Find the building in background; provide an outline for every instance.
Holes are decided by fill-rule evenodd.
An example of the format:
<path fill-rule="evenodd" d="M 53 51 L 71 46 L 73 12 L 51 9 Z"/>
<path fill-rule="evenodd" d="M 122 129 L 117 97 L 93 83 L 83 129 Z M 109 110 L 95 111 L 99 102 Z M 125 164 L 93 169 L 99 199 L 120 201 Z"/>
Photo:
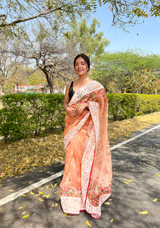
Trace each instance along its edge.
<path fill-rule="evenodd" d="M 48 85 L 22 85 L 16 84 L 15 87 L 15 93 L 29 93 L 33 94 L 37 93 L 50 94 L 50 90 Z M 59 94 L 59 93 L 63 94 L 65 93 L 65 89 L 57 89 L 54 85 L 53 87 L 53 93 L 55 94 Z"/>

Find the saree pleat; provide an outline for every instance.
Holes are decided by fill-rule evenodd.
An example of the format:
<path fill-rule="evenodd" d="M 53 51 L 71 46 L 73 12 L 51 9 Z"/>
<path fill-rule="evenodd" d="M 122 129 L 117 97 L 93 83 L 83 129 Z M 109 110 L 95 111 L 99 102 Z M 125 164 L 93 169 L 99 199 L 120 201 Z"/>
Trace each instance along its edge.
<path fill-rule="evenodd" d="M 111 195 L 112 173 L 111 155 L 107 131 L 108 123 L 108 100 L 104 89 L 102 85 L 95 81 L 93 81 L 83 86 L 75 93 L 68 105 L 74 107 L 80 103 L 88 102 L 89 106 L 89 110 L 84 110 L 83 114 L 75 117 L 71 117 L 66 112 L 64 136 L 64 143 L 66 155 L 64 172 L 60 187 L 61 199 L 61 203 L 64 213 L 78 214 L 82 210 L 86 210 L 93 217 L 98 219 L 101 215 L 101 206 L 105 200 Z"/>

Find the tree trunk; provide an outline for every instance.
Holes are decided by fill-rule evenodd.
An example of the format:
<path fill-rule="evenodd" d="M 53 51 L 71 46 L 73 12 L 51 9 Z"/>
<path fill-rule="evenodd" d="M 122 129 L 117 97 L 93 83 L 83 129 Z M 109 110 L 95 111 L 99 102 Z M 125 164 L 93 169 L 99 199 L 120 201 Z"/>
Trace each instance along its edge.
<path fill-rule="evenodd" d="M 0 99 L 2 96 L 2 86 L 0 84 Z"/>
<path fill-rule="evenodd" d="M 50 93 L 53 93 L 53 81 L 52 81 L 48 72 L 46 69 L 43 69 L 43 71 L 45 75 L 50 89 Z"/>

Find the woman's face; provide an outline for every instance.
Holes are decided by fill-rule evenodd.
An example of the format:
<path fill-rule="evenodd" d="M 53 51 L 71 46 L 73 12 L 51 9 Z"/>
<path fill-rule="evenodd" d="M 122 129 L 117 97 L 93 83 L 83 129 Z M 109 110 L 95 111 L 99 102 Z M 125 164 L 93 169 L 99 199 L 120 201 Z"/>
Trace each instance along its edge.
<path fill-rule="evenodd" d="M 86 75 L 88 72 L 88 66 L 84 59 L 82 57 L 78 57 L 80 58 L 77 58 L 75 64 L 74 69 L 75 67 L 75 72 L 80 76 Z"/>

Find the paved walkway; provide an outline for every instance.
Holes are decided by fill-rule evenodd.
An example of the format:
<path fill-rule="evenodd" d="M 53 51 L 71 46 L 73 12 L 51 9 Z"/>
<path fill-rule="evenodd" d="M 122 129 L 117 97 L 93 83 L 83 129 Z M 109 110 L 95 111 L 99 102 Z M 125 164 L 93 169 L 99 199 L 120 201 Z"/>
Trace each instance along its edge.
<path fill-rule="evenodd" d="M 111 198 L 106 202 L 109 204 L 103 204 L 102 209 L 102 214 L 101 219 L 97 220 L 91 218 L 90 215 L 85 212 L 81 212 L 79 216 L 69 216 L 62 213 L 59 200 L 59 188 L 58 186 L 61 180 L 61 176 L 20 196 L 16 199 L 2 205 L 0 205 L 0 227 L 11 228 L 87 228 L 91 226 L 97 228 L 159 228 L 160 226 L 160 127 L 136 139 L 113 150 L 112 151 L 113 173 L 113 184 Z M 63 164 L 59 163 L 50 166 L 42 167 L 30 172 L 7 179 L 0 183 L 0 199 L 4 199 L 5 197 L 21 190 L 28 186 L 63 170 Z M 134 133 L 133 136 L 134 136 L 156 126 L 155 124 L 148 128 Z M 147 213 L 145 214 L 140 214 L 139 212 Z"/>

